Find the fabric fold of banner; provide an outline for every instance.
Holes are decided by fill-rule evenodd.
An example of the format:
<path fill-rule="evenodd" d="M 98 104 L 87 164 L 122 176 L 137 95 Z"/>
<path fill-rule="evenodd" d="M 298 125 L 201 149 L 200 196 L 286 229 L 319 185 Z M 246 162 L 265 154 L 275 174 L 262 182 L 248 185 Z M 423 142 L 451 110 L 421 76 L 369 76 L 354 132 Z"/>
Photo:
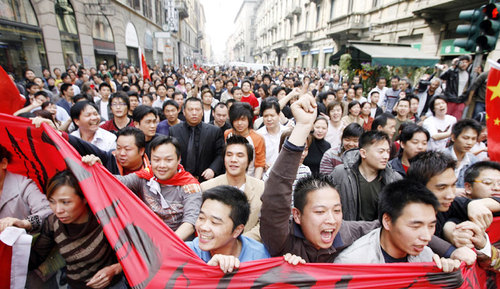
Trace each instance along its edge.
<path fill-rule="evenodd" d="M 90 167 L 81 163 L 81 156 L 55 130 L 45 124 L 40 128 L 34 128 L 28 120 L 0 114 L 0 142 L 12 152 L 15 160 L 9 165 L 9 170 L 33 178 L 42 189 L 50 177 L 58 171 L 67 168 L 71 169 L 78 179 L 91 208 L 101 224 L 108 240 L 115 251 L 131 286 L 135 288 L 313 288 L 458 288 L 484 288 L 484 270 L 474 267 L 466 267 L 462 264 L 461 270 L 453 273 L 443 273 L 431 263 L 350 265 L 334 264 L 309 264 L 293 266 L 284 263 L 283 258 L 273 258 L 245 263 L 235 272 L 225 275 L 216 267 L 208 266 L 200 259 L 137 197 L 100 165 Z"/>

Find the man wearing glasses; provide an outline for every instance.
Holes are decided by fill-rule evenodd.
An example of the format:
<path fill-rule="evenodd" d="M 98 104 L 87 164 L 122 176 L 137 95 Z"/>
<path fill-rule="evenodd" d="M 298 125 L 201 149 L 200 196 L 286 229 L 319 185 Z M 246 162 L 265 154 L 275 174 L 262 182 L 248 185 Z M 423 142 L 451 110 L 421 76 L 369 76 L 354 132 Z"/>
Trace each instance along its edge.
<path fill-rule="evenodd" d="M 132 119 L 129 118 L 128 113 L 130 107 L 129 96 L 124 92 L 120 91 L 120 92 L 113 94 L 110 99 L 109 104 L 113 117 L 113 118 L 107 121 L 100 126 L 101 128 L 106 130 L 115 134 L 121 129 L 128 126 L 134 126 Z"/>

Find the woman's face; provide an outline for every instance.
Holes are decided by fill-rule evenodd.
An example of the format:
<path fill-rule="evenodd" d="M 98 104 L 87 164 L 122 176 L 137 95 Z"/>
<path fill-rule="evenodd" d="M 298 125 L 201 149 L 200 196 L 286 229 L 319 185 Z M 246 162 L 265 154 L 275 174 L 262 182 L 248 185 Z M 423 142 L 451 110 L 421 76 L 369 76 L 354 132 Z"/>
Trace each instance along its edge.
<path fill-rule="evenodd" d="M 361 112 L 363 116 L 370 116 L 371 112 L 371 107 L 370 103 L 366 102 L 365 102 L 362 107 L 362 108 Z"/>
<path fill-rule="evenodd" d="M 320 119 L 316 121 L 313 127 L 314 130 L 313 135 L 315 138 L 319 140 L 324 139 L 328 129 L 328 125 L 325 119 Z"/>
<path fill-rule="evenodd" d="M 52 103 L 48 105 L 44 108 L 44 110 L 48 111 L 53 115 L 51 116 L 55 116 L 57 112 L 57 108 L 55 104 Z"/>
<path fill-rule="evenodd" d="M 342 109 L 340 105 L 335 105 L 330 112 L 330 118 L 332 122 L 337 122 L 341 120 L 342 116 Z"/>
<path fill-rule="evenodd" d="M 353 116 L 359 116 L 361 109 L 359 104 L 357 104 L 353 106 L 349 109 L 349 113 Z"/>
<path fill-rule="evenodd" d="M 76 194 L 76 192 L 74 188 L 68 185 L 64 185 L 57 188 L 48 200 L 50 207 L 54 213 L 57 218 L 64 224 L 80 224 L 85 223 L 88 219 L 88 212 L 87 201 Z"/>

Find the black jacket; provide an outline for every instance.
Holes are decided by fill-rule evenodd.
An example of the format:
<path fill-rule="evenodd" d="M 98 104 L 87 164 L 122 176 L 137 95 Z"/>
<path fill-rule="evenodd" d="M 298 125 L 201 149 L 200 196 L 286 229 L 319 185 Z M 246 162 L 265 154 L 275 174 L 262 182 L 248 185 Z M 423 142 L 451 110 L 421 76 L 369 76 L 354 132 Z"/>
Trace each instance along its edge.
<path fill-rule="evenodd" d="M 188 171 L 194 176 L 198 178 L 200 182 L 205 181 L 200 175 L 208 168 L 213 170 L 216 176 L 222 173 L 223 166 L 223 159 L 224 139 L 221 130 L 215 126 L 201 122 L 201 128 L 198 147 L 198 151 L 196 152 L 197 166 L 196 168 L 187 168 L 185 165 L 185 161 L 187 160 L 190 131 L 187 122 L 184 122 L 169 128 L 169 132 L 170 136 L 174 137 L 179 141 L 181 148 L 181 163 L 185 168 Z"/>

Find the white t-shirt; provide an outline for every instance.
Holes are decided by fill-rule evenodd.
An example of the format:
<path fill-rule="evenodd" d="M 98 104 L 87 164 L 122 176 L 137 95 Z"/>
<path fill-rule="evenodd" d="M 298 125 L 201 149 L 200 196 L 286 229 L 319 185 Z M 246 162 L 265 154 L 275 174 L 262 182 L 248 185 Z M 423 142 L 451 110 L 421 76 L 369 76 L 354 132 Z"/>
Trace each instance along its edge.
<path fill-rule="evenodd" d="M 327 134 L 326 132 L 325 140 L 329 142 L 331 144 L 331 148 L 335 148 L 337 151 L 340 147 L 342 134 L 345 127 L 344 123 L 342 121 L 339 127 L 337 128 L 334 127 L 331 122 L 329 122 L 328 127 Z"/>
<path fill-rule="evenodd" d="M 429 117 L 425 119 L 423 123 L 423 127 L 429 131 L 431 138 L 428 143 L 427 151 L 431 151 L 432 150 L 441 151 L 445 150 L 447 144 L 450 138 L 446 138 L 439 140 L 435 140 L 431 137 L 437 133 L 450 132 L 453 126 L 456 122 L 456 118 L 450 115 L 446 115 L 444 120 L 439 119 L 434 116 Z"/>
<path fill-rule="evenodd" d="M 287 128 L 281 125 L 280 124 L 280 129 L 278 133 L 273 135 L 268 132 L 266 127 L 264 126 L 257 130 L 256 132 L 261 135 L 264 139 L 265 140 L 266 152 L 266 164 L 269 165 L 273 165 L 276 160 L 279 154 L 279 146 L 281 135 L 286 129 Z"/>

